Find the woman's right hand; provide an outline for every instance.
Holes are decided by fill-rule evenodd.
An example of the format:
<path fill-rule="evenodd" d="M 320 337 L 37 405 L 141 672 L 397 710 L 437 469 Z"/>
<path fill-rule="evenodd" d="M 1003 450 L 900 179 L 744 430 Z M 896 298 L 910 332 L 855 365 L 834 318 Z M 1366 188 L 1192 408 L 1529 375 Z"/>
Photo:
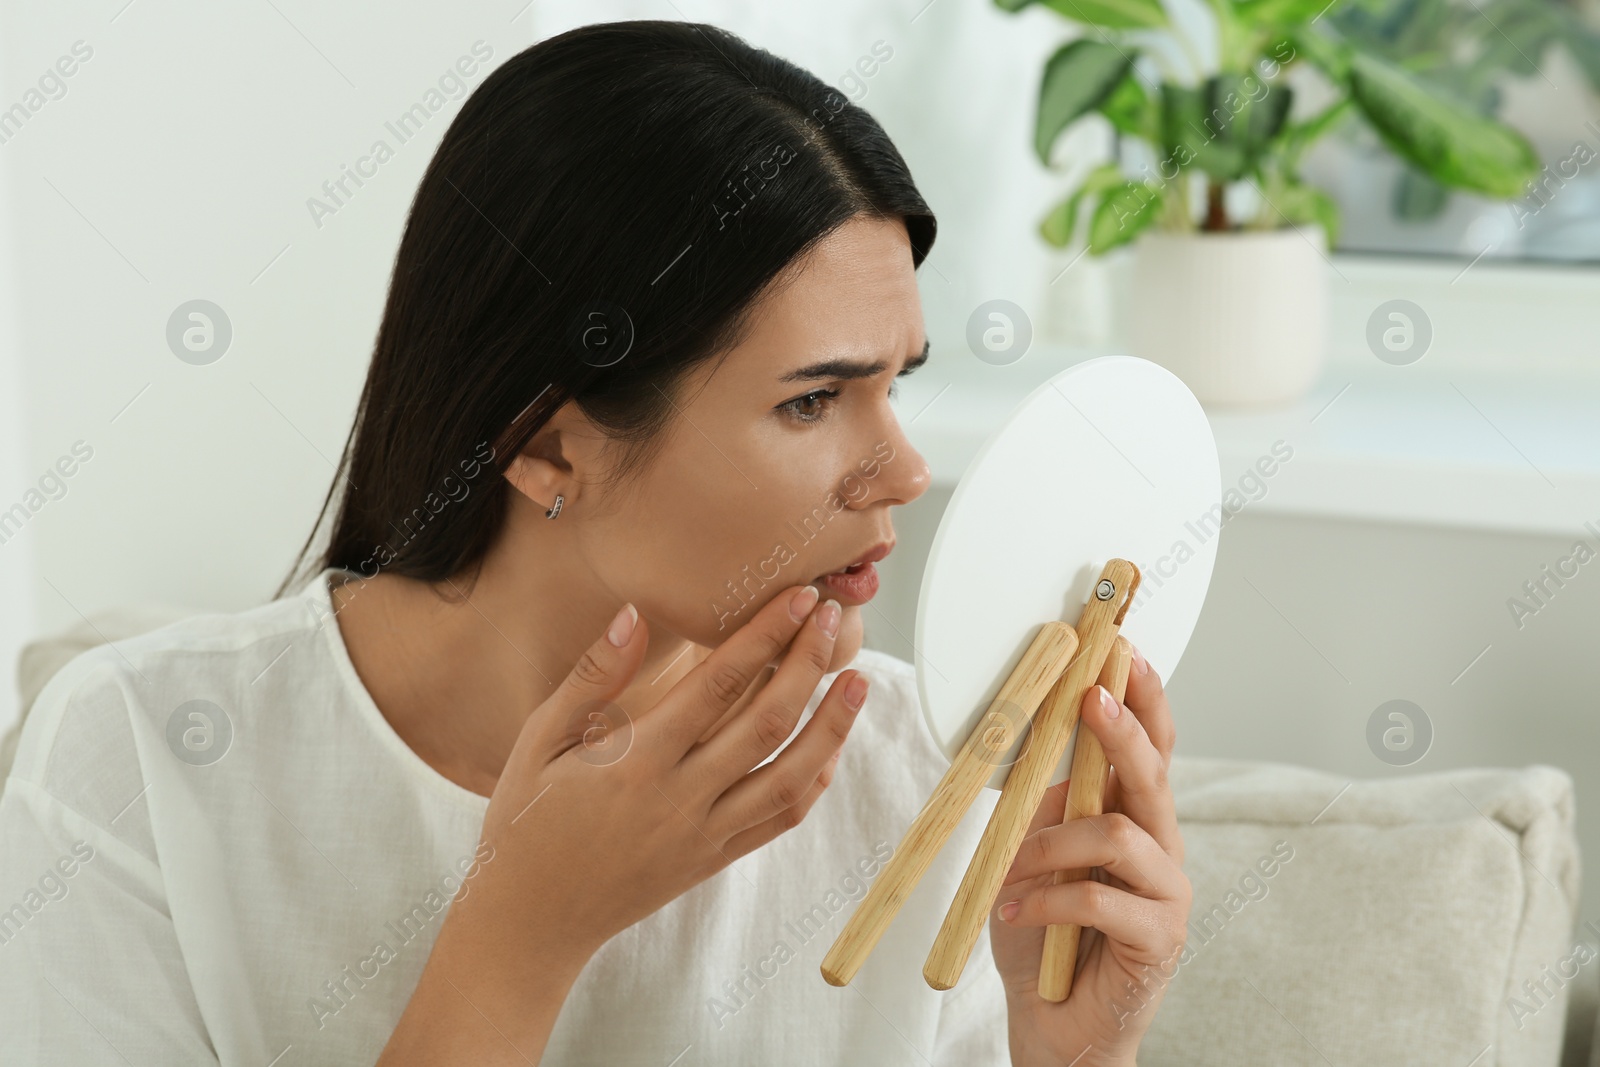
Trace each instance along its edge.
<path fill-rule="evenodd" d="M 830 661 L 841 610 L 836 601 L 817 603 L 817 589 L 805 585 L 781 592 L 630 726 L 613 701 L 632 681 L 648 645 L 648 625 L 627 606 L 526 723 L 490 801 L 482 834 L 496 851 L 481 873 L 509 888 L 499 920 L 506 925 L 549 925 L 586 957 L 608 939 L 802 820 L 831 779 L 832 765 L 865 695 L 866 678 L 849 688 L 858 671 L 842 671 L 806 728 L 777 759 L 753 772 L 792 733 Z M 746 691 L 770 662 L 782 656 L 782 664 L 753 701 L 702 745 L 698 741 Z"/>
<path fill-rule="evenodd" d="M 507 1039 L 536 1060 L 568 987 L 601 944 L 749 852 L 799 824 L 830 782 L 835 761 L 866 695 L 867 679 L 855 670 L 842 670 L 806 726 L 776 759 L 756 768 L 790 736 L 830 662 L 841 611 L 836 601 L 818 602 L 814 586 L 784 589 L 631 725 L 612 702 L 632 681 L 648 646 L 648 627 L 628 605 L 524 725 L 486 809 L 481 838 L 494 850 L 451 905 L 418 989 L 442 977 Z M 702 741 L 772 662 L 782 662 L 752 701 Z M 559 984 L 560 997 L 542 1011 L 529 1009 Z M 395 1034 L 408 1030 L 418 998 L 415 994 Z"/>

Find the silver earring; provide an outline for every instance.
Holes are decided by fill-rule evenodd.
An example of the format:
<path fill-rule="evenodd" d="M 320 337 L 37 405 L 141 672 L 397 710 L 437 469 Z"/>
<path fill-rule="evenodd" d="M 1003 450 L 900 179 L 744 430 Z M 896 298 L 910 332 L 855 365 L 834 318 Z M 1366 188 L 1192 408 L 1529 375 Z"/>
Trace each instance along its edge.
<path fill-rule="evenodd" d="M 546 511 L 547 518 L 554 519 L 558 516 L 562 508 L 564 499 L 562 495 L 558 494 L 555 499 L 554 505 Z"/>

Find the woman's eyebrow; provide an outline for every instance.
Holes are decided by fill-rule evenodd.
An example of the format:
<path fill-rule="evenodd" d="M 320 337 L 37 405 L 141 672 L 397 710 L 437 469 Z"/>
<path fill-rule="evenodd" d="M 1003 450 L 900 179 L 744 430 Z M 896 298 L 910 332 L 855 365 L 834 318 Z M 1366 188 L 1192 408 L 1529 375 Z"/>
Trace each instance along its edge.
<path fill-rule="evenodd" d="M 830 359 L 803 367 L 782 376 L 779 381 L 786 382 L 837 379 L 846 380 L 871 377 L 880 373 L 889 365 L 883 360 L 866 363 L 843 359 Z M 908 374 L 925 364 L 929 357 L 930 343 L 926 340 L 919 354 L 907 362 L 896 376 Z"/>

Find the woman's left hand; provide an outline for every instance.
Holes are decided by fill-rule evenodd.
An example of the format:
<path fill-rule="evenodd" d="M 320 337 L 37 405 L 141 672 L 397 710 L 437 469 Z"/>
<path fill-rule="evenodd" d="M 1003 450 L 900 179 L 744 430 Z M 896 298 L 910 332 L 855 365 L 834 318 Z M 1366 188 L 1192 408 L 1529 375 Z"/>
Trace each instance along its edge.
<path fill-rule="evenodd" d="M 1014 1067 L 1130 1065 L 1176 968 L 1185 940 L 1192 888 L 1182 870 L 1183 846 L 1167 776 L 1175 735 L 1169 705 L 1158 675 L 1135 649 L 1124 705 L 1115 714 L 1100 702 L 1110 695 L 1098 684 L 1087 690 L 1079 721 L 1099 738 L 1112 768 L 1103 815 L 1062 823 L 1067 785 L 1048 789 L 1003 884 L 990 923 L 992 951 L 1008 997 L 1011 1059 Z M 1044 1000 L 1036 992 L 1046 925 L 1072 922 L 1082 926 L 1079 961 L 1068 999 L 1059 1003 Z M 1103 878 L 1054 885 L 1054 871 L 1095 867 Z"/>

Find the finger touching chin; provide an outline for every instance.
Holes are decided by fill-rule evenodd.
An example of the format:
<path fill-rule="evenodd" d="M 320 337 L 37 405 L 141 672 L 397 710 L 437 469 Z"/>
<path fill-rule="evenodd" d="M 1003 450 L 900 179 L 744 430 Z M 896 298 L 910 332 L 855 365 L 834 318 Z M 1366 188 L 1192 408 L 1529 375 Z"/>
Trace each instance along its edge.
<path fill-rule="evenodd" d="M 836 637 L 829 666 L 826 673 L 832 673 L 843 669 L 852 663 L 863 646 L 864 638 L 864 625 L 860 606 L 844 606 L 838 633 Z"/>

